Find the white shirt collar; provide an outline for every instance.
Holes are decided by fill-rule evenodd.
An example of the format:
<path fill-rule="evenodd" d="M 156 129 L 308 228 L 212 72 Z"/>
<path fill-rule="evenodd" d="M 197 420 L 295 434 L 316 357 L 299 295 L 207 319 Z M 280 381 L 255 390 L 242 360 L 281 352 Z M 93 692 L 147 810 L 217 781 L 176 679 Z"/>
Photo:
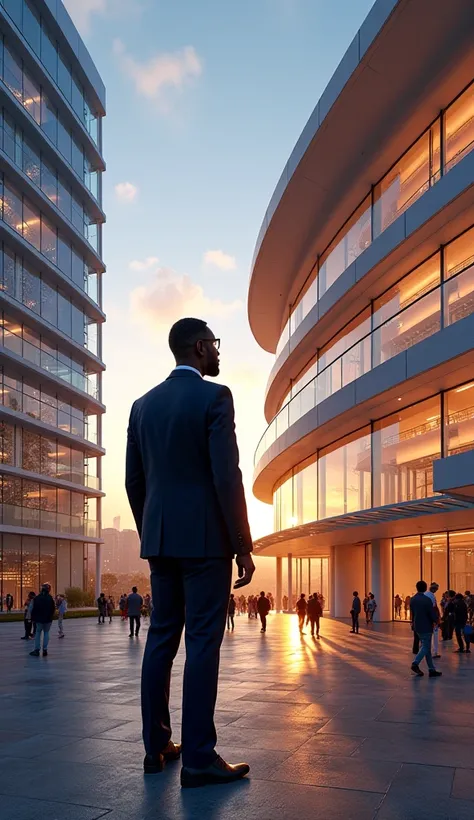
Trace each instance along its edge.
<path fill-rule="evenodd" d="M 203 378 L 201 372 L 195 368 L 191 366 L 181 365 L 175 366 L 175 370 L 187 370 L 196 373 L 199 377 Z"/>

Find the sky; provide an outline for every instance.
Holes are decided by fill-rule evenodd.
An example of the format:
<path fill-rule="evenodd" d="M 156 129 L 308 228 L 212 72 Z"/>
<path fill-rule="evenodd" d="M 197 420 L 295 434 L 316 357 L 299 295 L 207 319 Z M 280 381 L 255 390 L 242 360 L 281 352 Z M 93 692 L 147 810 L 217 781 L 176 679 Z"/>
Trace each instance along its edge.
<path fill-rule="evenodd" d="M 120 514 L 122 528 L 134 526 L 124 490 L 124 466 L 127 422 L 132 401 L 166 377 L 174 365 L 166 340 L 170 324 L 184 316 L 204 318 L 221 341 L 221 382 L 228 384 L 234 393 L 237 432 L 253 537 L 257 538 L 272 531 L 273 509 L 252 497 L 253 454 L 266 425 L 263 413 L 265 386 L 275 356 L 260 350 L 250 331 L 247 316 L 247 295 L 252 255 L 263 216 L 281 172 L 305 124 L 344 53 L 372 5 L 370 0 L 119 0 L 63 0 L 102 75 L 107 91 L 107 115 L 103 124 L 103 150 L 108 169 L 103 179 L 104 207 L 107 217 L 102 240 L 107 271 L 103 280 L 104 309 L 108 319 L 103 330 L 103 357 L 107 367 L 102 386 L 107 409 L 102 436 L 107 455 L 103 461 L 103 527 L 112 526 L 112 518 Z"/>

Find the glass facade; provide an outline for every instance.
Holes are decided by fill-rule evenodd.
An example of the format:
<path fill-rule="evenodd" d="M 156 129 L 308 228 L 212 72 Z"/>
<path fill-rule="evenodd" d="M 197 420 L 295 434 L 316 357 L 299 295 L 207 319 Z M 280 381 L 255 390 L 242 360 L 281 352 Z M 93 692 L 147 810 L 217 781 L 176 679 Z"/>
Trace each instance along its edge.
<path fill-rule="evenodd" d="M 83 588 L 85 571 L 85 547 L 87 546 L 84 542 L 43 537 L 8 534 L 0 534 L 0 607 L 3 608 L 5 596 L 10 593 L 14 599 L 13 609 L 21 609 L 30 591 L 38 592 L 41 584 L 48 582 L 52 587 L 52 594 L 64 593 L 65 589 L 72 586 Z"/>
<path fill-rule="evenodd" d="M 320 256 L 295 304 L 290 306 L 288 320 L 285 324 L 277 346 L 276 355 L 280 354 L 286 344 L 311 309 L 358 256 L 409 207 L 474 148 L 474 83 L 460 95 L 405 153 L 372 190 L 341 229 L 327 248 Z"/>
<path fill-rule="evenodd" d="M 52 584 L 53 592 L 62 592 L 70 585 L 84 587 L 86 575 L 86 555 L 101 538 L 101 358 L 102 193 L 101 122 L 92 105 L 92 83 L 85 88 L 77 77 L 89 75 L 89 65 L 80 68 L 78 58 L 65 43 L 65 52 L 31 0 L 0 0 L 2 25 L 0 37 L 0 71 L 5 107 L 0 108 L 0 153 L 4 158 L 0 183 L 0 216 L 3 236 L 0 245 L 0 525 L 10 531 L 0 533 L 0 601 L 10 591 L 19 609 L 30 590 L 37 591 L 44 580 Z"/>
<path fill-rule="evenodd" d="M 439 584 L 438 599 L 447 588 L 463 593 L 474 588 L 474 530 L 462 530 L 397 538 L 393 538 L 393 597 L 398 595 L 403 599 L 416 593 L 416 582 L 422 578 L 429 584 L 433 581 Z M 402 608 L 401 618 L 409 618 L 409 613 Z M 394 610 L 394 620 L 398 617 Z"/>
<path fill-rule="evenodd" d="M 285 398 L 285 404 L 270 424 L 258 445 L 255 456 L 256 463 L 272 443 L 292 424 L 327 398 L 355 379 L 405 350 L 424 340 L 445 327 L 462 319 L 474 312 L 474 228 L 471 228 L 433 255 L 376 299 L 315 356 L 310 361 Z"/>
<path fill-rule="evenodd" d="M 72 67 L 67 57 L 59 48 L 54 38 L 32 4 L 29 0 L 0 0 L 6 11 L 44 67 L 59 90 L 71 106 L 79 121 L 86 129 L 96 145 L 100 146 L 100 118 L 93 111 L 89 104 L 83 87 Z M 13 73 L 18 75 L 21 69 L 21 61 L 16 58 L 17 68 Z M 27 79 L 31 83 L 33 90 L 35 86 Z"/>
<path fill-rule="evenodd" d="M 373 422 L 365 428 L 320 450 L 309 459 L 298 465 L 275 486 L 273 495 L 275 532 L 294 526 L 362 510 L 432 497 L 433 493 L 433 463 L 442 453 L 449 454 L 466 449 L 473 449 L 474 431 L 474 383 L 468 383 L 406 408 L 402 408 L 396 413 Z M 442 426 L 441 407 L 444 406 L 444 430 Z"/>

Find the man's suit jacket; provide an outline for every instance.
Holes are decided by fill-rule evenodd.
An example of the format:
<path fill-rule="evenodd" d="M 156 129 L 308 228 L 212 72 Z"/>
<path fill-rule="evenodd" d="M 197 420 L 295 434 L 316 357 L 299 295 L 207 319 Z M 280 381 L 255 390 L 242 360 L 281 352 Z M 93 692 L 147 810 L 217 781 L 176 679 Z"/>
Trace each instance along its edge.
<path fill-rule="evenodd" d="M 191 370 L 174 370 L 166 381 L 157 386 L 133 404 L 128 431 L 126 470 L 126 489 L 141 541 L 141 558 L 161 556 L 181 558 L 227 557 L 251 552 L 252 545 L 235 432 L 232 394 L 228 388 L 205 380 Z"/>

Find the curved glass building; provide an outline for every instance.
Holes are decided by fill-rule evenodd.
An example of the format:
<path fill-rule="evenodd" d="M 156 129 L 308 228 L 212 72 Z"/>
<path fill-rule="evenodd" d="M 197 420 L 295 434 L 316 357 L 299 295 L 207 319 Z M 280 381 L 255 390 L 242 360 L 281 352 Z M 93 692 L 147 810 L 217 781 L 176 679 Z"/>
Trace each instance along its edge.
<path fill-rule="evenodd" d="M 104 410 L 101 394 L 102 353 L 101 328 L 104 318 L 101 295 L 103 214 L 101 175 L 105 167 L 101 147 L 101 120 L 105 113 L 105 89 L 93 62 L 60 0 L 0 0 L 0 468 L 1 514 L 0 518 L 1 600 L 12 593 L 15 608 L 20 607 L 28 592 L 48 580 L 56 594 L 71 586 L 84 588 L 89 557 L 96 561 L 100 578 L 101 438 L 101 417 Z"/>
<path fill-rule="evenodd" d="M 269 205 L 256 246 L 248 300 L 249 320 L 257 342 L 277 357 L 268 381 L 264 410 L 268 424 L 255 452 L 254 495 L 274 506 L 274 533 L 258 541 L 257 553 L 277 556 L 277 589 L 282 600 L 282 557 L 288 557 L 289 591 L 322 591 L 332 615 L 348 616 L 353 590 L 375 592 L 380 620 L 392 620 L 394 595 L 410 596 L 419 577 L 462 591 L 474 588 L 474 19 L 472 5 L 461 0 L 377 0 L 347 51 L 312 114 L 287 163 Z"/>

